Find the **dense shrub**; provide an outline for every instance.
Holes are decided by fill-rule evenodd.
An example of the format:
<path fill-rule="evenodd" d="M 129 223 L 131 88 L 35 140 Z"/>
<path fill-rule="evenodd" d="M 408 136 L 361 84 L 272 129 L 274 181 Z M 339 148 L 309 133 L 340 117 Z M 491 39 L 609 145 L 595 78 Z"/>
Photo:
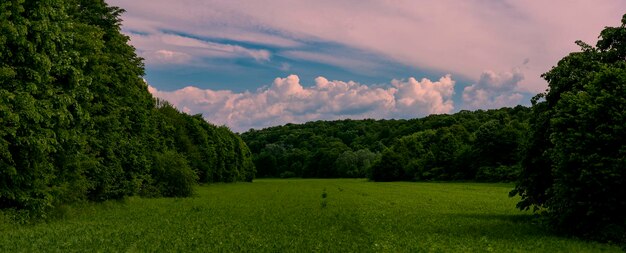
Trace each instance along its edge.
<path fill-rule="evenodd" d="M 194 187 L 197 183 L 198 177 L 196 173 L 190 168 L 185 157 L 174 151 L 169 151 L 169 150 L 162 153 L 156 153 L 154 159 L 154 164 L 152 170 L 152 174 L 154 179 L 154 183 L 160 195 L 167 197 L 187 197 L 192 195 L 194 191 Z"/>

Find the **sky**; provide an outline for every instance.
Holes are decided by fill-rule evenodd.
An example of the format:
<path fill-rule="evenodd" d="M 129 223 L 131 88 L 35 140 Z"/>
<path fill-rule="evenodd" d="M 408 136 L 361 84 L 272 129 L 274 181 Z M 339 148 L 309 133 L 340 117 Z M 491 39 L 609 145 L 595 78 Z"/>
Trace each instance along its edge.
<path fill-rule="evenodd" d="M 279 125 L 319 120 L 358 119 L 406 119 L 460 111 L 529 105 L 531 97 L 547 89 L 547 83 L 540 77 L 566 55 L 580 49 L 573 43 L 578 39 L 593 45 L 604 26 L 618 26 L 626 8 L 625 0 L 562 0 L 540 1 L 518 0 L 283 0 L 106 0 L 108 4 L 124 8 L 122 32 L 130 37 L 130 43 L 144 59 L 146 70 L 145 79 L 153 95 L 167 100 L 187 114 L 202 114 L 206 120 L 217 125 L 225 125 L 237 132 Z"/>

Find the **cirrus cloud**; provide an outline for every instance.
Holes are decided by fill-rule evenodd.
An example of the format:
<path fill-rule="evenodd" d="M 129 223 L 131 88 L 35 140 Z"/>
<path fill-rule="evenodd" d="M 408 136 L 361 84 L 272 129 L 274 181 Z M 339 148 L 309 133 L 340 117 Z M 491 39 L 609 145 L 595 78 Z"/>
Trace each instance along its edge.
<path fill-rule="evenodd" d="M 449 113 L 454 110 L 453 96 L 455 82 L 449 74 L 436 81 L 425 79 L 419 81 L 414 78 L 406 80 L 392 80 L 391 85 L 372 87 L 350 81 L 330 81 L 323 77 L 316 78 L 314 86 L 304 87 L 297 75 L 291 75 L 284 78 L 276 78 L 271 85 L 259 89 L 254 92 L 237 93 L 229 90 L 218 90 L 202 89 L 190 86 L 172 91 L 162 91 L 150 86 L 149 90 L 154 96 L 167 100 L 181 110 L 191 114 L 202 114 L 208 121 L 221 125 L 226 125 L 239 132 L 252 128 L 260 128 L 288 123 L 301 123 L 313 120 L 330 120 L 350 118 L 354 119 L 375 118 L 411 118 L 434 114 Z"/>
<path fill-rule="evenodd" d="M 138 49 L 140 56 L 146 59 L 147 64 L 184 64 L 193 63 L 193 58 L 251 58 L 257 61 L 270 61 L 271 54 L 268 50 L 260 49 L 251 49 L 236 45 L 227 44 L 204 41 L 199 39 L 174 34 L 160 33 L 150 34 L 130 33 L 131 43 Z"/>

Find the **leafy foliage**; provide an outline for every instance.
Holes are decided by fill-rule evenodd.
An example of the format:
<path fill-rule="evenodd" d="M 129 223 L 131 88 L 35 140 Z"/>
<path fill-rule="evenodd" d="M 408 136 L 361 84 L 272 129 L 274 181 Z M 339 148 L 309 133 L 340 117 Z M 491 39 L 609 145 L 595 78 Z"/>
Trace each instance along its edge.
<path fill-rule="evenodd" d="M 158 107 L 141 77 L 144 73 L 143 61 L 127 43 L 129 39 L 120 32 L 120 16 L 122 9 L 109 6 L 102 0 L 61 0 L 39 1 L 9 0 L 0 3 L 0 126 L 0 208 L 11 208 L 28 211 L 37 216 L 44 216 L 51 208 L 60 204 L 86 200 L 104 201 L 147 192 L 147 189 L 161 189 L 152 195 L 185 196 L 190 194 L 190 184 L 195 184 L 198 177 L 201 182 L 212 182 L 250 180 L 255 176 L 248 148 L 239 137 L 226 128 L 212 126 L 200 117 L 183 114 L 172 108 Z"/>
<path fill-rule="evenodd" d="M 217 127 L 207 123 L 200 115 L 191 116 L 180 112 L 166 101 L 157 101 L 158 113 L 160 118 L 159 133 L 161 145 L 185 155 L 190 165 L 198 175 L 200 183 L 247 181 L 252 181 L 255 175 L 254 167 L 252 163 L 250 151 L 241 138 L 225 127 Z"/>
<path fill-rule="evenodd" d="M 155 177 L 155 188 L 158 192 L 158 195 L 169 197 L 187 197 L 192 195 L 198 178 L 197 174 L 190 168 L 185 158 L 177 152 L 171 151 L 166 151 L 163 153 L 158 153 L 155 155 L 152 175 Z"/>
<path fill-rule="evenodd" d="M 327 122 L 323 121 L 309 122 L 301 125 L 291 124 L 259 130 L 251 130 L 241 135 L 251 148 L 253 160 L 258 171 L 258 177 L 278 177 L 289 176 L 329 178 L 334 177 L 368 177 L 377 181 L 414 180 L 460 180 L 475 179 L 487 181 L 509 181 L 515 179 L 519 170 L 520 154 L 522 144 L 528 130 L 529 108 L 519 106 L 515 108 L 472 112 L 463 111 L 453 115 L 433 115 L 421 119 L 403 120 L 346 120 Z"/>
<path fill-rule="evenodd" d="M 510 181 L 516 179 L 517 173 L 515 167 L 519 162 L 519 155 L 522 138 L 526 130 L 525 116 L 519 119 L 511 120 L 509 115 L 503 114 L 506 110 L 488 112 L 487 121 L 478 127 L 472 126 L 471 121 L 465 121 L 471 113 L 467 112 L 455 115 L 451 117 L 462 119 L 449 126 L 423 130 L 401 138 L 387 151 L 383 153 L 382 159 L 375 165 L 371 179 L 384 181 L 395 180 L 468 180 L 491 181 Z M 477 130 L 471 132 L 466 128 L 470 127 Z M 393 169 L 397 171 L 390 174 Z"/>
<path fill-rule="evenodd" d="M 626 14 L 620 27 L 608 27 L 603 30 L 595 48 L 578 40 L 581 51 L 572 53 L 562 59 L 559 63 L 543 76 L 549 83 L 549 90 L 536 98 L 545 97 L 545 101 L 535 100 L 533 109 L 534 119 L 531 124 L 533 130 L 523 165 L 523 175 L 512 194 L 518 194 L 523 197 L 518 207 L 524 209 L 544 209 L 551 223 L 559 230 L 598 239 L 626 242 L 626 169 L 626 47 Z"/>

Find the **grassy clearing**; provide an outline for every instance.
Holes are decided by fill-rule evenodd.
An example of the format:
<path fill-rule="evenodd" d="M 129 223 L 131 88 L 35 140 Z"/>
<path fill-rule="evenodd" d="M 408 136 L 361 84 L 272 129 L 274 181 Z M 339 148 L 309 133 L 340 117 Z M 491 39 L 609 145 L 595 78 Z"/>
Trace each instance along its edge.
<path fill-rule="evenodd" d="M 253 183 L 218 184 L 199 187 L 197 196 L 183 199 L 149 199 L 131 198 L 121 202 L 110 202 L 71 207 L 65 210 L 65 217 L 47 223 L 18 226 L 0 220 L 0 252 L 34 251 L 125 251 L 129 252 L 140 251 L 209 251 L 366 252 L 551 252 L 621 252 L 618 247 L 551 235 L 532 222 L 530 214 L 518 211 L 514 207 L 517 200 L 506 197 L 513 185 L 505 184 L 450 183 L 374 183 L 363 180 L 338 179 L 334 180 L 257 180 Z"/>

